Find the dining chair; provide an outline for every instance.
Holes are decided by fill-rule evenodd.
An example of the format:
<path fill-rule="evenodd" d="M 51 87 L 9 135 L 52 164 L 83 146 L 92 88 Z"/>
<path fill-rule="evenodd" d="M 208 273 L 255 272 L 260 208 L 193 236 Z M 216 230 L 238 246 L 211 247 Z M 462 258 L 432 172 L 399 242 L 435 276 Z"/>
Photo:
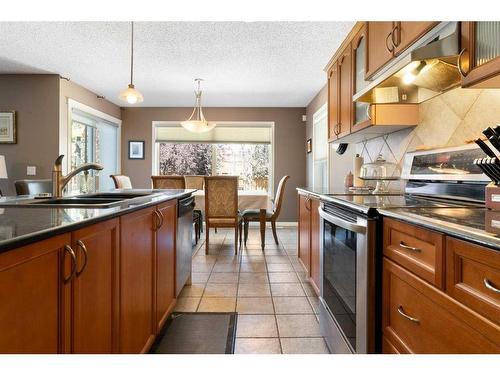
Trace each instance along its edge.
<path fill-rule="evenodd" d="M 238 244 L 238 233 L 239 235 L 239 242 L 241 247 L 242 235 L 242 218 L 238 210 L 238 176 L 205 176 L 205 212 L 206 232 L 205 253 L 208 254 L 209 248 L 209 236 L 210 228 L 234 228 L 235 236 L 235 254 L 237 254 Z"/>
<path fill-rule="evenodd" d="M 43 193 L 52 193 L 52 179 L 42 179 L 38 180 L 18 180 L 14 182 L 17 195 L 35 195 Z"/>
<path fill-rule="evenodd" d="M 194 189 L 203 190 L 204 188 L 204 180 L 205 176 L 201 175 L 186 175 L 184 176 L 185 184 L 185 188 L 190 189 Z"/>
<path fill-rule="evenodd" d="M 286 175 L 281 178 L 279 182 L 273 202 L 273 206 L 272 210 L 266 210 L 266 222 L 271 222 L 271 225 L 274 239 L 276 244 L 280 244 L 279 243 L 276 230 L 276 222 L 278 218 L 280 213 L 284 195 L 284 191 L 286 183 L 291 176 Z M 248 232 L 249 222 L 254 221 L 260 221 L 260 210 L 256 209 L 248 209 L 241 212 L 244 222 L 244 243 L 246 244 L 248 236 Z M 265 227 L 261 227 L 261 232 L 265 231 Z"/>
<path fill-rule="evenodd" d="M 114 183 L 116 189 L 132 189 L 132 186 L 131 181 L 129 176 L 123 175 L 110 175 Z"/>
<path fill-rule="evenodd" d="M 151 176 L 153 187 L 155 189 L 186 189 L 186 184 L 184 176 L 170 175 L 161 175 L 159 176 Z M 193 210 L 193 222 L 195 225 L 195 242 L 197 243 L 203 231 L 203 221 L 202 214 L 200 210 Z"/>
<path fill-rule="evenodd" d="M 153 187 L 155 189 L 185 189 L 185 183 L 184 176 L 172 175 L 162 175 L 158 176 L 151 176 Z"/>

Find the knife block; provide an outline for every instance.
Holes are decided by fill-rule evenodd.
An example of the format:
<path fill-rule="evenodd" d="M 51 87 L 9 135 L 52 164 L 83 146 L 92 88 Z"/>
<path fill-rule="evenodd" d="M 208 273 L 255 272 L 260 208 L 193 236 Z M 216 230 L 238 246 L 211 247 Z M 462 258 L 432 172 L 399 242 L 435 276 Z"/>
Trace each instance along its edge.
<path fill-rule="evenodd" d="M 485 228 L 486 232 L 491 233 L 493 233 L 499 235 L 500 233 L 500 211 L 487 210 L 485 214 Z"/>
<path fill-rule="evenodd" d="M 485 204 L 488 209 L 495 210 L 500 210 L 500 186 L 498 186 L 492 182 L 492 183 L 488 184 L 485 189 Z"/>

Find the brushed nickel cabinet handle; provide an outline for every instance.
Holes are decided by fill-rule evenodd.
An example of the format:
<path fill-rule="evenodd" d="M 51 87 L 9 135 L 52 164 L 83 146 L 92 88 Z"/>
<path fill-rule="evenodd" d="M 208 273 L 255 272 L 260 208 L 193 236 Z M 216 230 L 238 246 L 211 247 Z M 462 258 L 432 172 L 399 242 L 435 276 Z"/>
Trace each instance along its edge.
<path fill-rule="evenodd" d="M 65 252 L 69 253 L 71 257 L 71 271 L 70 275 L 66 278 L 65 276 L 64 278 L 64 282 L 65 284 L 71 281 L 74 276 L 75 276 L 77 264 L 76 261 L 76 257 L 75 253 L 72 248 L 68 245 L 65 245 L 64 248 Z M 64 262 L 64 257 L 63 259 L 63 264 Z"/>
<path fill-rule="evenodd" d="M 77 243 L 78 247 L 83 251 L 84 257 L 84 263 L 81 269 L 76 271 L 76 275 L 77 277 L 81 275 L 85 269 L 87 265 L 88 259 L 88 252 L 86 247 L 82 240 L 78 240 Z"/>
<path fill-rule="evenodd" d="M 393 28 L 391 32 L 391 39 L 393 47 L 397 47 L 400 45 L 401 41 L 401 34 L 400 23 L 398 22 L 396 22 L 396 24 Z M 394 38 L 397 34 L 398 36 L 395 42 Z M 398 34 L 395 33 L 398 32 Z"/>
<path fill-rule="evenodd" d="M 465 48 L 461 50 L 457 58 L 457 65 L 459 72 L 460 73 L 462 77 L 466 77 L 468 73 L 463 70 L 461 62 L 463 54 L 467 51 L 466 50 Z"/>
<path fill-rule="evenodd" d="M 416 252 L 422 252 L 422 249 L 419 248 L 406 245 L 404 242 L 400 241 L 399 246 L 404 249 Z"/>
<path fill-rule="evenodd" d="M 406 314 L 404 311 L 403 307 L 400 304 L 397 310 L 397 312 L 405 318 L 416 324 L 420 324 L 420 321 L 417 319 Z"/>
<path fill-rule="evenodd" d="M 390 48 L 388 42 L 390 37 L 392 42 L 392 31 L 387 35 L 386 40 L 386 47 L 388 51 L 392 53 L 394 50 L 394 45 L 392 45 L 392 48 Z"/>
<path fill-rule="evenodd" d="M 371 120 L 372 120 L 371 113 L 371 105 L 370 102 L 366 108 L 366 114 L 368 119 Z"/>
<path fill-rule="evenodd" d="M 160 222 L 159 228 L 163 226 L 164 222 L 164 217 L 163 213 L 159 210 L 158 211 L 161 221 Z"/>
<path fill-rule="evenodd" d="M 155 231 L 159 229 L 161 225 L 160 226 L 161 219 L 158 211 L 156 210 L 154 211 L 155 217 L 155 227 L 154 229 Z"/>
<path fill-rule="evenodd" d="M 492 285 L 491 281 L 486 278 L 485 277 L 483 281 L 486 288 L 496 293 L 500 293 L 500 289 L 499 289 Z"/>

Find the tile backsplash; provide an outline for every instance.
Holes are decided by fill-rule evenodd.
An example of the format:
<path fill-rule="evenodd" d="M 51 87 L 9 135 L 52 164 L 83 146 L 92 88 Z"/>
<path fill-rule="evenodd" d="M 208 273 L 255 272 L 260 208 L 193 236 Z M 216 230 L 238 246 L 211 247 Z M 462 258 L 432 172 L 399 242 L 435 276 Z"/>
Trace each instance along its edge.
<path fill-rule="evenodd" d="M 403 130 L 356 144 L 356 152 L 364 157 L 365 163 L 374 161 L 380 153 L 386 160 L 398 163 L 401 167 L 404 154 L 409 151 L 414 151 L 418 146 L 439 147 L 458 146 L 481 136 L 481 131 L 488 126 L 500 125 L 500 89 L 467 89 L 457 88 L 421 104 L 419 110 L 419 126 Z M 396 189 L 401 186 L 393 182 L 389 187 Z"/>

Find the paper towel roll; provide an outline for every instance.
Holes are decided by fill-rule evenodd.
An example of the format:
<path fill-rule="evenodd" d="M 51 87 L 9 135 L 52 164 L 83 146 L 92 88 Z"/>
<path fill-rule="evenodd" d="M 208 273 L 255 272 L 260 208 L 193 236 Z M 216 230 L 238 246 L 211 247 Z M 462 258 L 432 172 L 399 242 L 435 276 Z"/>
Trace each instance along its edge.
<path fill-rule="evenodd" d="M 358 154 L 354 157 L 353 173 L 354 175 L 354 187 L 363 187 L 364 185 L 364 180 L 363 180 L 359 178 L 361 169 L 362 164 L 363 166 L 364 161 L 363 157 Z"/>

